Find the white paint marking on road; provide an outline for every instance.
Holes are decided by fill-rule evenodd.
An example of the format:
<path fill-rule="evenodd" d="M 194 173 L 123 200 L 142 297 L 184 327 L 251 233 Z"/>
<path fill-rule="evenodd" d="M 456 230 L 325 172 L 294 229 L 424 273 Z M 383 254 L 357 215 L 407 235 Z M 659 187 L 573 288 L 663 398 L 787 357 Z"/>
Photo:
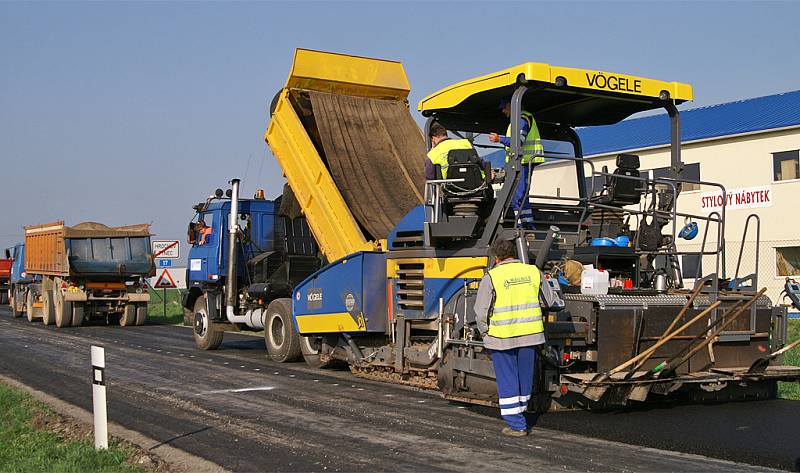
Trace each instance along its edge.
<path fill-rule="evenodd" d="M 364 391 L 364 388 L 358 388 L 359 391 Z"/>
<path fill-rule="evenodd" d="M 182 357 L 186 355 L 182 353 L 178 355 Z"/>
<path fill-rule="evenodd" d="M 391 394 L 385 394 L 384 397 L 393 397 L 393 395 Z"/>
<path fill-rule="evenodd" d="M 168 351 L 166 352 L 164 353 L 166 354 L 170 354 L 172 353 Z"/>
<path fill-rule="evenodd" d="M 245 365 L 240 365 L 240 368 L 245 368 Z"/>
<path fill-rule="evenodd" d="M 293 375 L 289 375 L 290 378 L 295 378 L 296 376 L 292 374 Z"/>
<path fill-rule="evenodd" d="M 279 375 L 279 372 L 275 371 L 277 372 L 273 372 L 274 375 Z"/>
<path fill-rule="evenodd" d="M 312 381 L 316 382 L 319 382 L 319 379 L 315 379 Z"/>
<path fill-rule="evenodd" d="M 424 400 L 418 400 L 417 403 L 423 403 L 426 401 Z"/>
<path fill-rule="evenodd" d="M 189 355 L 190 358 L 195 358 L 195 356 L 193 355 Z"/>
<path fill-rule="evenodd" d="M 331 385 L 335 386 L 339 386 L 339 384 L 338 383 L 334 383 Z"/>
<path fill-rule="evenodd" d="M 229 364 L 229 362 L 225 362 L 222 364 L 227 365 Z"/>
<path fill-rule="evenodd" d="M 142 348 L 142 346 L 141 345 L 137 345 L 137 348 Z"/>
<path fill-rule="evenodd" d="M 24 348 L 28 348 L 29 346 L 28 345 L 24 345 Z"/>
<path fill-rule="evenodd" d="M 157 350 L 156 351 L 160 353 L 161 352 L 163 351 L 159 349 Z"/>
<path fill-rule="evenodd" d="M 275 389 L 273 386 L 259 386 L 261 387 L 242 388 L 219 390 L 207 391 L 195 394 L 198 396 L 200 395 L 211 394 L 234 393 L 239 393 L 259 391 L 269 391 Z"/>
<path fill-rule="evenodd" d="M 262 371 L 258 368 L 255 368 L 254 371 Z"/>

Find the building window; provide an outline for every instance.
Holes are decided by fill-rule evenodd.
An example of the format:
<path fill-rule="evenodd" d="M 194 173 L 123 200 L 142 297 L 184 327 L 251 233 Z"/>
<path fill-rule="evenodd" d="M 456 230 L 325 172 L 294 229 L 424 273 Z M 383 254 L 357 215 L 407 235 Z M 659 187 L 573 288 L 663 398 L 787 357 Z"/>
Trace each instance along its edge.
<path fill-rule="evenodd" d="M 779 276 L 793 276 L 800 275 L 800 247 L 776 247 L 776 274 Z"/>
<path fill-rule="evenodd" d="M 792 151 L 788 151 L 773 153 L 773 169 L 774 173 L 773 178 L 774 181 L 782 181 L 800 178 L 800 150 L 794 150 Z"/>

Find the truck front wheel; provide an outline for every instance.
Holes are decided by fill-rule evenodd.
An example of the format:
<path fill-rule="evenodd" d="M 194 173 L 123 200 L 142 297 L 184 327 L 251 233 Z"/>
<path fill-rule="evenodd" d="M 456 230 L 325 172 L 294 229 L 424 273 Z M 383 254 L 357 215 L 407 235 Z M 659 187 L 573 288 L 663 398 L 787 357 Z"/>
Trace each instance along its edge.
<path fill-rule="evenodd" d="M 200 350 L 214 350 L 218 348 L 223 338 L 224 332 L 215 329 L 208 315 L 207 302 L 207 297 L 204 295 L 197 298 L 194 305 L 194 328 L 193 332 L 196 345 Z"/>
<path fill-rule="evenodd" d="M 264 326 L 264 334 L 267 351 L 270 358 L 281 363 L 299 360 L 302 355 L 300 344 L 300 338 L 295 329 L 291 314 L 291 300 L 287 298 L 273 300 L 268 306 Z"/>
<path fill-rule="evenodd" d="M 148 307 L 147 303 L 138 303 L 136 306 L 136 325 L 141 326 L 145 324 L 148 314 Z"/>
<path fill-rule="evenodd" d="M 24 315 L 24 311 L 18 309 L 24 305 L 24 300 L 19 292 L 15 290 L 12 291 L 14 292 L 10 292 L 10 302 L 12 313 L 14 318 L 20 318 Z"/>

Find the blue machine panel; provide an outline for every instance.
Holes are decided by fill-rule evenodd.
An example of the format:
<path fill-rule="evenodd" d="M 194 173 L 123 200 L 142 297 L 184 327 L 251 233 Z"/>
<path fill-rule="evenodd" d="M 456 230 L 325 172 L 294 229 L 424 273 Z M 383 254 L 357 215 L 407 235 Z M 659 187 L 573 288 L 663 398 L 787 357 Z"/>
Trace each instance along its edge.
<path fill-rule="evenodd" d="M 387 329 L 387 297 L 386 254 L 377 252 L 359 252 L 343 258 L 328 265 L 312 275 L 296 287 L 293 303 L 293 313 L 296 327 L 301 334 L 345 332 L 349 333 L 378 332 L 385 333 Z"/>

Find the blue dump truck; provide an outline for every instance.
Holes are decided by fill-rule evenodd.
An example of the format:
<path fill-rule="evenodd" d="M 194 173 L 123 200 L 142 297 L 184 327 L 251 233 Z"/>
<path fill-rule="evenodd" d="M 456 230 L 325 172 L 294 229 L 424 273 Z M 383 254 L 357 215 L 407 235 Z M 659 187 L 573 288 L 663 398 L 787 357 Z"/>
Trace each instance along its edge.
<path fill-rule="evenodd" d="M 183 300 L 185 324 L 194 326 L 194 338 L 198 348 L 206 350 L 219 348 L 225 330 L 263 330 L 269 356 L 281 362 L 301 358 L 301 343 L 291 319 L 291 295 L 295 285 L 323 266 L 317 245 L 291 193 L 287 191 L 275 200 L 266 200 L 260 190 L 254 199 L 239 199 L 239 179 L 233 179 L 227 194 L 219 189 L 205 201 L 194 206 L 196 213 L 188 228 L 189 255 L 186 280 L 188 289 Z"/>
<path fill-rule="evenodd" d="M 24 271 L 20 271 L 14 292 L 15 310 L 24 308 L 30 321 L 40 318 L 45 325 L 54 324 L 58 327 L 79 326 L 86 320 L 98 319 L 124 326 L 144 324 L 147 317 L 148 292 L 144 279 L 154 274 L 155 270 L 150 247 L 150 230 L 147 224 L 113 227 L 89 221 L 69 228 L 61 221 L 52 223 L 25 227 L 25 246 L 18 251 L 24 252 Z"/>

